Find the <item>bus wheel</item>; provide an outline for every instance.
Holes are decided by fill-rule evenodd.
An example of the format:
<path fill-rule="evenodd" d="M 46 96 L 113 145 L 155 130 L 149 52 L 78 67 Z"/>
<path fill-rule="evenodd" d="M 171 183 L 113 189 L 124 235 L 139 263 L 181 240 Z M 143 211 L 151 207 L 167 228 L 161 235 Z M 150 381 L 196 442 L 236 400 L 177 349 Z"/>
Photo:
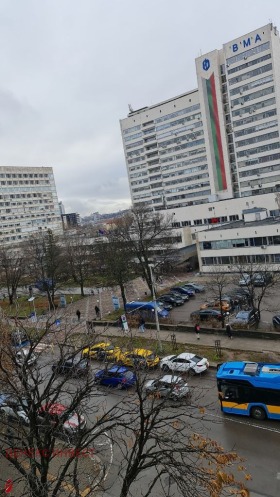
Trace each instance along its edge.
<path fill-rule="evenodd" d="M 253 407 L 252 406 L 250 413 L 251 417 L 257 420 L 264 420 L 266 418 L 266 414 L 265 410 L 261 407 L 257 406 Z"/>

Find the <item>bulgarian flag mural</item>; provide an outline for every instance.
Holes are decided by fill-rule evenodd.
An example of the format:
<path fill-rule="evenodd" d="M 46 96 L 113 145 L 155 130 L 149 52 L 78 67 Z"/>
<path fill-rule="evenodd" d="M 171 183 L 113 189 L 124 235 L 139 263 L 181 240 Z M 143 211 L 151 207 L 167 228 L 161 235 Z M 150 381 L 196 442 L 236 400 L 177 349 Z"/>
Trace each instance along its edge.
<path fill-rule="evenodd" d="M 215 82 L 214 74 L 213 72 L 209 79 L 203 79 L 203 84 L 204 94 L 206 94 L 208 105 L 210 126 L 211 126 L 212 145 L 213 149 L 213 154 L 215 161 L 215 166 L 216 186 L 219 191 L 227 189 L 227 184 L 226 180 L 224 159 L 222 147 L 220 126 L 218 114 L 217 100 Z"/>

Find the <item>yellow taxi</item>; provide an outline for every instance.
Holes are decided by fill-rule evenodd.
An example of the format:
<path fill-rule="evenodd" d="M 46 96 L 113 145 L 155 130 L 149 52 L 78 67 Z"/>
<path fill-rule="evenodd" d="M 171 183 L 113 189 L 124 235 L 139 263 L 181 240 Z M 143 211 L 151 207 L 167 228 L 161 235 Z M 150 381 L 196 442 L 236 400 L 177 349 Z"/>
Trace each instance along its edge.
<path fill-rule="evenodd" d="M 160 359 L 153 351 L 145 349 L 133 349 L 132 351 L 115 353 L 115 359 L 117 360 L 118 364 L 127 366 L 144 368 L 146 367 L 150 368 L 155 367 L 160 363 Z"/>
<path fill-rule="evenodd" d="M 222 310 L 225 312 L 229 312 L 231 310 L 231 306 L 229 302 L 224 300 L 221 301 L 221 302 L 221 304 L 219 300 L 216 301 L 206 302 L 200 306 L 200 309 L 206 309 L 208 308 L 220 310 L 222 306 Z"/>
<path fill-rule="evenodd" d="M 85 356 L 89 357 L 93 359 L 97 359 L 102 360 L 106 359 L 111 360 L 115 359 L 115 353 L 116 353 L 120 352 L 120 348 L 113 345 L 109 342 L 102 342 L 93 345 L 89 347 L 84 348 L 82 352 L 83 356 Z"/>

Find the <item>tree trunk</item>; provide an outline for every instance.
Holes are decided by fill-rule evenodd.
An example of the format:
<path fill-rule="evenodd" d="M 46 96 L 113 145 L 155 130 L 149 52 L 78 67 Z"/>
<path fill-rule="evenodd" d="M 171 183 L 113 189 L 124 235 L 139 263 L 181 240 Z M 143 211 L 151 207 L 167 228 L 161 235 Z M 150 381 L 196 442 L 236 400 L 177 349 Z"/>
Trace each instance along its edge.
<path fill-rule="evenodd" d="M 12 305 L 13 305 L 14 301 L 14 295 L 9 293 L 8 295 L 9 299 L 9 304 Z"/>
<path fill-rule="evenodd" d="M 127 302 L 125 291 L 125 288 L 123 283 L 120 284 L 121 294 L 123 302 L 124 310 Z"/>

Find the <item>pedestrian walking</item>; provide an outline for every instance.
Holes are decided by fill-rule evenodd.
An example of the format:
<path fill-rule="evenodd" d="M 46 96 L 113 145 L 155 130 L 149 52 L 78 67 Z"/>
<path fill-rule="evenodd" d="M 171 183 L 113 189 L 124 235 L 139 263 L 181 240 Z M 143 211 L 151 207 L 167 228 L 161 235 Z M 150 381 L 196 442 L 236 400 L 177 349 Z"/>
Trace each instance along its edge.
<path fill-rule="evenodd" d="M 78 317 L 78 323 L 80 321 L 81 313 L 79 309 L 76 311 L 77 319 Z"/>
<path fill-rule="evenodd" d="M 200 338 L 200 325 L 197 323 L 196 323 L 194 328 L 194 332 L 195 330 L 197 340 L 201 339 Z"/>
<path fill-rule="evenodd" d="M 146 332 L 145 331 L 145 321 L 143 317 L 141 316 L 140 315 L 139 322 L 139 331 L 142 333 Z"/>
<path fill-rule="evenodd" d="M 229 323 L 228 325 L 227 323 L 226 327 L 226 331 L 229 338 L 232 339 L 232 329 Z"/>
<path fill-rule="evenodd" d="M 122 332 L 123 330 L 123 323 L 121 315 L 118 320 L 118 329 L 119 327 Z"/>
<path fill-rule="evenodd" d="M 96 305 L 95 304 L 96 319 L 100 319 L 101 318 L 100 311 L 99 307 Z"/>

